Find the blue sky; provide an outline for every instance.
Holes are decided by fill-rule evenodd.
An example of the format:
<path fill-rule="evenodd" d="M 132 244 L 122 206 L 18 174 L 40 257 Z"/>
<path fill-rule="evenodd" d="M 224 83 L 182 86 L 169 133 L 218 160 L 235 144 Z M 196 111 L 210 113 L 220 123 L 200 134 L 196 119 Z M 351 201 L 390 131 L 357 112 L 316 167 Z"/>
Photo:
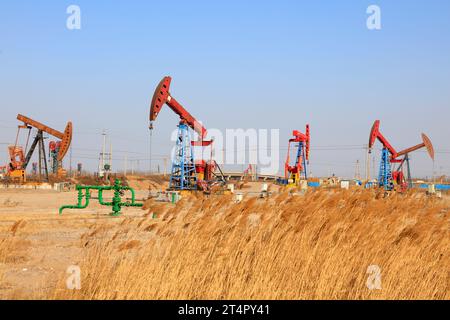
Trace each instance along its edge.
<path fill-rule="evenodd" d="M 444 0 L 420 1 L 317 1 L 61 1 L 3 1 L 0 5 L 0 143 L 14 143 L 18 112 L 62 130 L 68 119 L 74 122 L 73 163 L 82 162 L 88 169 L 96 169 L 102 129 L 107 129 L 112 141 L 116 169 L 121 171 L 126 150 L 129 158 L 141 159 L 139 166 L 145 170 L 149 147 L 148 107 L 155 86 L 164 75 L 172 76 L 172 94 L 209 128 L 247 128 L 280 129 L 282 146 L 294 129 L 304 130 L 305 123 L 310 123 L 313 137 L 313 147 L 338 146 L 361 146 L 367 143 L 370 127 L 375 119 L 380 119 L 383 132 L 399 150 L 420 143 L 420 132 L 428 133 L 438 151 L 434 170 L 450 176 L 450 2 Z M 364 161 L 364 149 L 319 150 L 311 153 L 311 169 L 315 175 L 325 175 L 331 172 L 352 177 L 356 160 Z M 160 113 L 153 136 L 153 156 L 167 155 L 171 148 L 170 134 L 177 125 L 177 117 L 168 109 Z M 381 7 L 382 30 L 372 32 L 366 28 L 366 9 L 371 3 Z M 413 172 L 418 176 L 432 175 L 433 164 L 422 151 L 413 155 Z M 81 9 L 81 30 L 68 30 L 66 7 L 76 3 Z M 6 162 L 6 145 L 1 144 L 0 161 Z"/>

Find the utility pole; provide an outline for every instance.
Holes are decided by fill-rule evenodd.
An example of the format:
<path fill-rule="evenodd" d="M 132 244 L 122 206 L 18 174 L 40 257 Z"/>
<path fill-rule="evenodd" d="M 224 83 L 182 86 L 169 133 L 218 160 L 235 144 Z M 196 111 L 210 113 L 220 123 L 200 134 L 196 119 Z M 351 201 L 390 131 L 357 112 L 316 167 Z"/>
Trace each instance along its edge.
<path fill-rule="evenodd" d="M 102 133 L 103 139 L 102 151 L 100 154 L 100 160 L 99 177 L 104 177 L 105 173 L 109 175 L 112 171 L 112 146 L 111 139 L 109 139 L 109 144 L 110 144 L 109 148 L 109 152 L 106 152 L 106 137 L 107 135 L 105 130 L 104 129 Z"/>
<path fill-rule="evenodd" d="M 355 172 L 355 180 L 360 180 L 361 178 L 360 169 L 360 165 L 359 160 L 356 161 Z"/>
<path fill-rule="evenodd" d="M 152 131 L 154 130 L 150 129 L 150 136 L 149 153 L 149 175 L 153 174 L 152 173 Z"/>
<path fill-rule="evenodd" d="M 106 144 L 106 133 L 104 129 L 102 134 L 103 136 L 102 154 L 102 170 L 104 169 L 105 161 Z"/>
<path fill-rule="evenodd" d="M 127 174 L 127 167 L 128 159 L 128 155 L 126 152 L 124 162 L 124 175 L 126 178 Z"/>
<path fill-rule="evenodd" d="M 105 163 L 106 142 L 106 133 L 104 129 L 102 132 L 103 139 L 102 150 L 100 157 L 99 173 L 99 177 L 103 177 L 104 173 Z"/>
<path fill-rule="evenodd" d="M 433 180 L 432 180 L 435 185 L 436 183 L 436 176 L 435 165 L 435 161 L 433 158 Z"/>
<path fill-rule="evenodd" d="M 168 160 L 165 156 L 163 160 L 164 164 L 164 174 L 163 172 L 164 177 L 166 176 L 167 172 L 167 164 Z"/>
<path fill-rule="evenodd" d="M 69 165 L 69 175 L 71 178 L 72 174 L 72 146 L 71 144 L 70 148 Z"/>
<path fill-rule="evenodd" d="M 370 156 L 369 149 L 370 148 L 366 147 L 366 166 L 365 164 L 366 170 L 366 181 L 370 181 L 371 177 L 370 176 Z"/>
<path fill-rule="evenodd" d="M 110 146 L 109 161 L 109 166 L 111 172 L 112 164 L 112 146 L 111 139 L 109 139 Z"/>
<path fill-rule="evenodd" d="M 373 167 L 373 172 L 375 172 L 376 165 L 375 162 L 375 156 L 372 157 Z"/>

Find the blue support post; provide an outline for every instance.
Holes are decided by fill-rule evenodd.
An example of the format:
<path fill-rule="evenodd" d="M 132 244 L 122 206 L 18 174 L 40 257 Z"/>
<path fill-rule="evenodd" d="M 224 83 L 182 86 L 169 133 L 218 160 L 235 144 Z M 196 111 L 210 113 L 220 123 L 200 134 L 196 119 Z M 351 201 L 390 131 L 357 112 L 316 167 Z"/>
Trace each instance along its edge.
<path fill-rule="evenodd" d="M 302 175 L 306 181 L 308 179 L 307 170 L 306 151 L 306 147 L 305 143 L 301 142 L 299 142 L 296 158 L 295 167 L 298 167 L 300 160 L 302 163 L 302 170 L 301 172 L 297 172 L 295 175 L 291 173 L 289 178 L 294 180 L 294 183 L 298 185 L 299 181 L 302 177 Z M 278 183 L 284 184 L 288 184 L 288 180 L 282 179 Z"/>
<path fill-rule="evenodd" d="M 302 142 L 300 142 L 298 148 L 297 154 L 296 167 L 298 164 L 299 159 L 301 159 L 302 163 L 302 172 L 299 172 L 299 178 L 301 178 L 303 172 L 303 175 L 306 181 L 308 179 L 307 174 L 307 170 L 306 153 L 305 149 L 306 147 L 304 143 Z"/>
<path fill-rule="evenodd" d="M 300 148 L 301 146 L 302 152 L 303 166 L 302 166 L 303 168 L 305 180 L 309 179 L 308 178 L 307 168 L 306 153 L 306 147 L 304 143 L 301 143 Z"/>
<path fill-rule="evenodd" d="M 380 168 L 379 173 L 379 177 L 378 181 L 379 187 L 384 187 L 384 189 L 389 191 L 393 189 L 392 175 L 390 163 L 390 157 L 389 152 L 387 148 L 383 148 L 382 150 Z"/>
<path fill-rule="evenodd" d="M 178 132 L 175 152 L 172 163 L 172 168 L 169 187 L 172 190 L 197 190 L 197 180 L 195 168 L 193 149 L 191 142 L 191 133 L 189 128 L 186 124 L 180 123 L 178 127 Z"/>

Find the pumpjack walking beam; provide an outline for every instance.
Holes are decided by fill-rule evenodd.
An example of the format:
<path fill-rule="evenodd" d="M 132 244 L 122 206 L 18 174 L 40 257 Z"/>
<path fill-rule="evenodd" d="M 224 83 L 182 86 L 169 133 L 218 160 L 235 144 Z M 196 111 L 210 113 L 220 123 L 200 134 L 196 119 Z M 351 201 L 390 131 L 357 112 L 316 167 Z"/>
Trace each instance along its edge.
<path fill-rule="evenodd" d="M 59 151 L 57 155 L 57 161 L 61 163 L 70 146 L 72 138 L 72 123 L 68 122 L 64 131 L 65 132 L 61 132 L 23 115 L 18 114 L 16 118 L 24 124 L 19 126 L 15 146 L 13 147 L 14 151 L 17 147 L 18 138 L 20 129 L 37 129 L 37 133 L 25 157 L 22 157 L 19 162 L 15 159 L 11 159 L 10 167 L 12 175 L 15 172 L 22 172 L 23 180 L 25 180 L 25 171 L 37 146 L 38 147 L 39 153 L 39 174 L 42 175 L 42 170 L 44 170 L 46 180 L 48 180 L 48 168 L 46 158 L 44 139 L 44 132 L 61 140 Z M 13 167 L 13 160 L 15 164 Z"/>
<path fill-rule="evenodd" d="M 64 132 L 59 131 L 49 127 L 39 122 L 20 114 L 17 117 L 18 120 L 23 122 L 25 126 L 32 127 L 38 129 L 38 131 L 44 132 L 61 140 L 61 146 L 58 155 L 58 161 L 61 161 L 65 156 L 69 149 L 71 143 L 72 137 L 72 130 L 73 132 L 72 122 L 68 122 Z M 29 160 L 24 163 L 28 164 Z M 31 152 L 31 147 L 30 150 Z"/>

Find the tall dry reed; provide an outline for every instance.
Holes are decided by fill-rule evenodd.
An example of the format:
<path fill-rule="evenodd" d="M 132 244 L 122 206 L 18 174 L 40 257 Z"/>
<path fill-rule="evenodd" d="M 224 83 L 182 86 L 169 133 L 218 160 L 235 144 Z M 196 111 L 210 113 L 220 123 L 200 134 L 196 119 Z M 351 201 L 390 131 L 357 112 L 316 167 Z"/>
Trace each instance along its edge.
<path fill-rule="evenodd" d="M 126 221 L 98 238 L 93 232 L 82 236 L 81 245 L 85 247 L 85 256 L 81 263 L 82 289 L 77 291 L 64 290 L 64 279 L 50 298 L 68 299 L 450 299 L 450 267 L 449 213 L 447 202 L 419 194 L 399 195 L 383 198 L 370 191 L 318 191 L 295 196 L 285 193 L 265 200 L 250 198 L 238 204 L 233 203 L 229 196 L 210 198 L 195 197 L 184 199 L 174 207 L 148 203 L 151 213 L 157 213 L 157 220 L 148 216 L 139 221 Z M 367 268 L 375 264 L 381 268 L 381 290 L 369 290 L 367 286 Z"/>

